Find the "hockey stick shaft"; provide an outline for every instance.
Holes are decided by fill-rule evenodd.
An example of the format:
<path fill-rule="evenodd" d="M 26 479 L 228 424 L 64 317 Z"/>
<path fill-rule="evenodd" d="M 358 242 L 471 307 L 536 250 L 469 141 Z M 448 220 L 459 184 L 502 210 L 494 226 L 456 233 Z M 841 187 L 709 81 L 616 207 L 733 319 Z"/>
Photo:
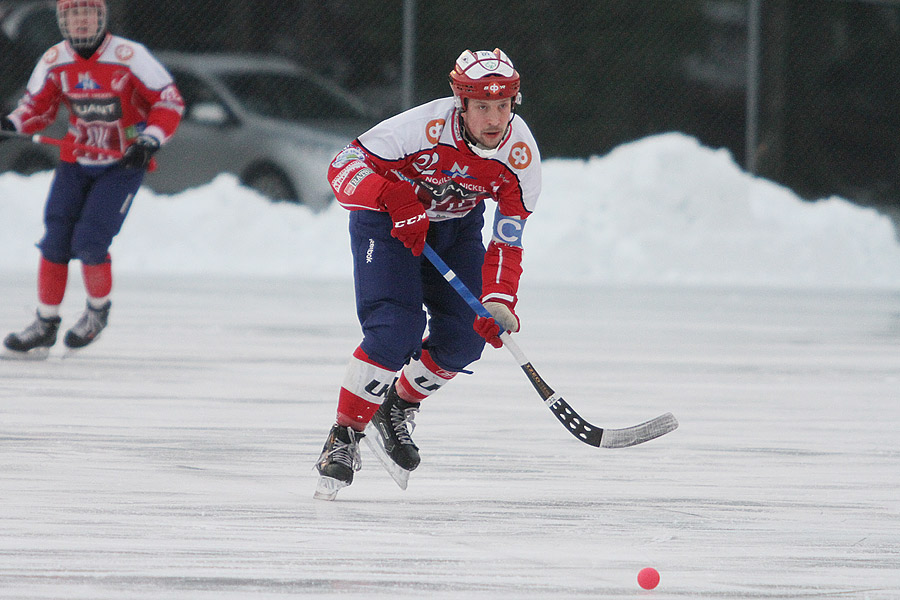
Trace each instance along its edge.
<path fill-rule="evenodd" d="M 116 158 L 121 158 L 122 153 L 115 150 L 101 148 L 64 139 L 58 139 L 39 134 L 29 135 L 11 131 L 3 131 L 1 135 L 6 138 L 19 139 L 37 144 L 52 145 L 61 148 L 75 150 L 79 150 L 99 154 L 107 155 Z"/>
<path fill-rule="evenodd" d="M 455 273 L 431 247 L 426 243 L 424 253 L 429 260 L 460 296 L 466 301 L 476 314 L 484 318 L 494 318 L 487 309 L 459 278 Z M 508 332 L 503 331 L 500 335 L 505 347 L 510 351 L 521 367 L 530 363 Z"/>
<path fill-rule="evenodd" d="M 122 152 L 115 150 L 101 148 L 64 139 L 58 139 L 38 134 L 30 135 L 9 131 L 3 131 L 1 135 L 6 138 L 19 139 L 32 142 L 36 144 L 52 145 L 64 149 L 76 150 L 118 158 L 123 156 Z M 147 172 L 152 172 L 156 170 L 157 166 L 155 158 L 152 158 Z"/>
<path fill-rule="evenodd" d="M 562 397 L 553 390 L 539 374 L 508 332 L 504 331 L 499 334 L 504 346 L 509 350 L 547 406 L 564 426 L 577 438 L 587 444 L 597 447 L 625 447 L 642 443 L 670 432 L 679 426 L 672 413 L 667 413 L 644 423 L 623 429 L 605 429 L 595 426 L 581 418 Z M 493 318 L 487 309 L 434 250 L 426 243 L 423 251 L 426 257 L 453 288 L 480 317 Z"/>

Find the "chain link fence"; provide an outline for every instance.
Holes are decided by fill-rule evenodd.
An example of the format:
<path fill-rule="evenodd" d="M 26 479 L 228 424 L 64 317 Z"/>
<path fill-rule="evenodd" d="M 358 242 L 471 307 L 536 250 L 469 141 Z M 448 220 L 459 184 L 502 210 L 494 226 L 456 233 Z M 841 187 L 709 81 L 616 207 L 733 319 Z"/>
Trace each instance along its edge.
<path fill-rule="evenodd" d="M 897 111 L 900 75 L 900 3 L 884 0 L 598 0 L 589 3 L 561 0 L 466 2 L 403 0 L 109 0 L 111 29 L 155 49 L 206 52 L 272 53 L 287 57 L 343 85 L 385 117 L 415 103 L 450 94 L 446 75 L 462 49 L 505 49 L 523 76 L 521 112 L 532 127 L 545 157 L 583 157 L 606 153 L 618 144 L 661 132 L 680 131 L 697 137 L 705 145 L 728 148 L 742 166 L 747 162 L 748 36 L 750 5 L 759 3 L 761 19 L 759 142 L 752 150 L 759 174 L 788 185 L 809 199 L 839 194 L 861 203 L 896 210 L 900 203 L 900 115 Z M 5 49 L 0 76 L 4 98 L 23 85 L 38 55 L 33 49 Z M 31 33 L 32 46 L 46 38 Z M 404 81 L 404 69 L 410 69 L 411 81 Z"/>

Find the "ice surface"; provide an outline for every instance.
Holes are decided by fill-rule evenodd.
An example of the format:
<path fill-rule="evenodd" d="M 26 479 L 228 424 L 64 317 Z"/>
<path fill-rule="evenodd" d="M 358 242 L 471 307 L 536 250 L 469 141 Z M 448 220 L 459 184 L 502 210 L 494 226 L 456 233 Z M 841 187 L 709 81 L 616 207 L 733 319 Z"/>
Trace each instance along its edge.
<path fill-rule="evenodd" d="M 520 343 L 546 379 L 590 421 L 615 428 L 672 410 L 682 423 L 677 431 L 644 445 L 618 450 L 592 448 L 577 441 L 557 422 L 505 351 L 489 349 L 472 376 L 458 378 L 422 408 L 415 433 L 424 459 L 403 493 L 363 447 L 363 469 L 334 502 L 314 501 L 314 464 L 329 429 L 347 358 L 359 340 L 347 283 L 335 282 L 122 276 L 109 327 L 97 345 L 64 360 L 57 348 L 46 363 L 0 361 L 0 598 L 277 598 L 289 596 L 360 598 L 783 598 L 842 597 L 886 600 L 900 597 L 900 359 L 900 298 L 896 293 L 646 288 L 534 288 L 522 301 Z M 0 287 L 3 298 L 27 298 L 34 284 L 29 277 L 8 277 Z M 660 570 L 663 582 L 650 594 L 637 588 L 636 573 L 648 564 Z M 0 323 L 27 321 L 26 309 L 4 302 Z M 81 307 L 67 305 L 63 318 L 71 323 Z"/>
<path fill-rule="evenodd" d="M 679 430 L 638 447 L 596 449 L 576 441 L 547 409 L 506 351 L 487 348 L 483 359 L 422 406 L 414 436 L 424 459 L 402 492 L 364 447 L 362 471 L 334 502 L 314 501 L 314 464 L 329 430 L 348 357 L 359 341 L 346 253 L 345 214 L 311 215 L 295 207 L 271 207 L 221 179 L 209 188 L 173 198 L 141 196 L 115 249 L 117 277 L 109 328 L 95 345 L 65 360 L 57 347 L 46 362 L 0 361 L 0 598 L 65 599 L 485 598 L 727 599 L 838 598 L 893 600 L 900 597 L 900 253 L 887 220 L 838 200 L 803 205 L 783 190 L 767 200 L 757 188 L 772 185 L 734 175 L 726 159 L 699 172 L 631 159 L 631 174 L 606 167 L 603 159 L 550 165 L 546 195 L 525 236 L 530 253 L 519 306 L 523 329 L 515 338 L 542 375 L 583 417 L 600 426 L 625 427 L 671 410 L 680 421 Z M 33 317 L 35 249 L 47 178 L 0 176 L 0 333 L 24 326 Z M 722 172 L 759 201 L 730 200 L 736 214 L 682 193 L 660 184 L 658 216 L 650 186 L 689 174 L 698 193 Z M 554 171 L 595 169 L 596 214 L 587 208 L 588 195 L 554 194 Z M 84 299 L 75 269 L 62 313 L 64 329 L 79 316 Z M 639 589 L 636 574 L 647 565 L 660 570 L 661 582 L 653 592 Z M 635 210 L 643 204 L 647 230 L 612 191 L 630 186 Z M 567 226 L 555 202 L 582 206 Z M 554 278 L 546 263 L 567 255 Z M 768 259 L 744 255 L 749 248 L 771 253 Z"/>

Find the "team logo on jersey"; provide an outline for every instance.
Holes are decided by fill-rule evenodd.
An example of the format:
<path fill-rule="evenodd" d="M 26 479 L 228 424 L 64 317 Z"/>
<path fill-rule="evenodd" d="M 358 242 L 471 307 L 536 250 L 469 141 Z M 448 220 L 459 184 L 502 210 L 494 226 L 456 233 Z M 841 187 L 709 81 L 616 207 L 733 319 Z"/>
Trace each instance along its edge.
<path fill-rule="evenodd" d="M 413 163 L 414 168 L 421 174 L 425 176 L 434 175 L 436 171 L 432 167 L 438 162 L 440 157 L 437 152 L 423 154 L 418 156 Z"/>
<path fill-rule="evenodd" d="M 440 212 L 466 212 L 475 207 L 484 196 L 484 191 L 467 189 L 464 185 L 449 179 L 440 184 L 432 183 L 426 180 L 418 180 L 418 185 L 426 190 L 432 199 L 431 209 Z"/>
<path fill-rule="evenodd" d="M 331 164 L 335 168 L 340 168 L 356 160 L 363 161 L 365 160 L 365 156 L 361 150 L 353 146 L 347 146 L 334 158 Z"/>
<path fill-rule="evenodd" d="M 115 54 L 118 59 L 122 61 L 127 61 L 131 59 L 134 55 L 134 50 L 131 46 L 123 45 L 116 48 Z"/>
<path fill-rule="evenodd" d="M 128 71 L 118 71 L 111 79 L 110 85 L 113 90 L 117 92 L 123 91 L 126 83 L 128 79 Z"/>
<path fill-rule="evenodd" d="M 433 144 L 437 144 L 444 128 L 445 123 L 445 119 L 436 119 L 428 122 L 426 126 L 426 136 L 429 142 Z"/>
<path fill-rule="evenodd" d="M 364 168 L 357 173 L 347 184 L 344 188 L 344 193 L 348 196 L 353 195 L 357 187 L 365 178 L 374 173 L 370 168 Z"/>
<path fill-rule="evenodd" d="M 442 173 L 452 178 L 454 177 L 459 178 L 472 179 L 476 179 L 475 177 L 468 175 L 468 165 L 464 167 L 460 167 L 457 162 L 454 162 L 451 170 L 442 170 Z"/>
<path fill-rule="evenodd" d="M 43 61 L 48 64 L 52 64 L 58 59 L 59 53 L 58 48 L 54 47 L 46 51 L 43 57 Z"/>
<path fill-rule="evenodd" d="M 92 78 L 90 73 L 78 73 L 78 82 L 75 86 L 75 89 L 84 90 L 93 90 L 100 89 L 101 86 Z"/>
<path fill-rule="evenodd" d="M 182 114 L 184 109 L 184 101 L 175 85 L 171 84 L 162 90 L 160 94 L 161 100 L 168 104 L 171 109 L 175 110 L 180 114 Z"/>
<path fill-rule="evenodd" d="M 532 151 L 526 143 L 522 142 L 517 142 L 511 147 L 508 159 L 509 164 L 514 168 L 519 169 L 524 169 L 528 167 L 532 160 Z"/>

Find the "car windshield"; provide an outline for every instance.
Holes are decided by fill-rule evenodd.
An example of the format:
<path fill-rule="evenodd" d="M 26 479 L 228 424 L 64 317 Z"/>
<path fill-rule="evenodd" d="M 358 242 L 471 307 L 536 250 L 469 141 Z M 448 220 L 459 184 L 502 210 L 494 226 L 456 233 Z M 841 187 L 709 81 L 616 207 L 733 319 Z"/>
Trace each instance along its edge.
<path fill-rule="evenodd" d="M 222 75 L 221 79 L 229 89 L 247 109 L 265 116 L 298 121 L 313 119 L 358 119 L 363 115 L 342 98 L 308 79 L 296 75 L 279 73 L 236 73 Z"/>

